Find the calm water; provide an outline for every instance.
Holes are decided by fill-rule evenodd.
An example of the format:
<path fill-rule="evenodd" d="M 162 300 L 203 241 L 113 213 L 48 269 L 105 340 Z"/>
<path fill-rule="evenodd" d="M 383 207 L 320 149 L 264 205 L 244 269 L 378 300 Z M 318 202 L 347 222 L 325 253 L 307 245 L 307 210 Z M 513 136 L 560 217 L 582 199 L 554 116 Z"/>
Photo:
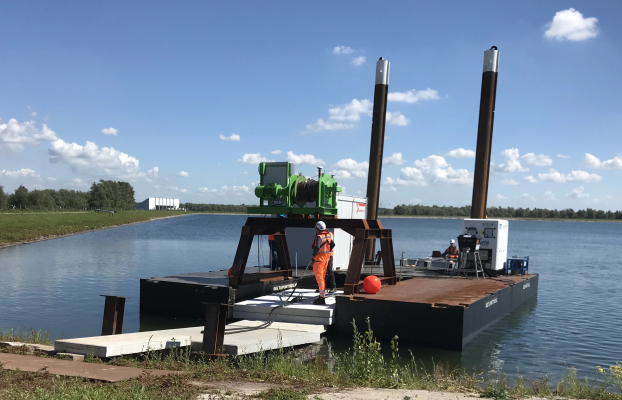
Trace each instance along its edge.
<path fill-rule="evenodd" d="M 139 303 L 139 278 L 230 268 L 245 216 L 193 215 L 89 233 L 43 242 L 0 249 L 0 330 L 25 327 L 50 331 L 51 337 L 76 337 L 100 334 L 104 294 L 130 296 L 126 306 L 124 332 L 138 331 L 140 326 Z M 608 365 L 622 361 L 622 262 L 617 256 L 622 229 L 622 224 L 608 223 L 510 221 L 509 255 L 531 255 L 530 271 L 541 274 L 538 297 L 502 319 L 461 353 L 431 349 L 412 349 L 415 355 L 425 360 L 446 361 L 452 365 L 485 370 L 500 370 L 513 376 L 519 367 L 522 375 L 532 377 L 556 377 L 565 372 L 565 366 L 576 366 L 581 375 L 593 375 L 595 365 Z M 431 250 L 443 250 L 448 240 L 461 232 L 462 220 L 383 219 L 385 227 L 393 229 L 394 247 L 397 258 L 404 252 L 406 257 L 414 258 L 430 254 Z M 253 246 L 249 263 L 257 264 L 257 258 L 268 257 Z M 148 324 L 143 315 L 143 328 Z"/>

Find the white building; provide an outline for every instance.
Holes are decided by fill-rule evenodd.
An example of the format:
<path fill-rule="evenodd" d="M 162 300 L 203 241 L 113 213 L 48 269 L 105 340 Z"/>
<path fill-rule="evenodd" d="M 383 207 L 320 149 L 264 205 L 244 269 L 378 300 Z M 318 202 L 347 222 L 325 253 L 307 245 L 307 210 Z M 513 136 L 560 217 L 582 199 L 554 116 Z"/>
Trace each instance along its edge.
<path fill-rule="evenodd" d="M 179 199 L 167 198 L 149 198 L 136 205 L 136 210 L 179 210 Z"/>

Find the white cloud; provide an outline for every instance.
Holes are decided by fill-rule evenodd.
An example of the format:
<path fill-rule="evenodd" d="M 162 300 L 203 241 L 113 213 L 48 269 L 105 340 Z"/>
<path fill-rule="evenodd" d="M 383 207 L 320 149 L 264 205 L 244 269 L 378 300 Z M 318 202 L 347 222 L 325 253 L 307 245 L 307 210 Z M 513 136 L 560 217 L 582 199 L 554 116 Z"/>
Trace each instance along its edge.
<path fill-rule="evenodd" d="M 34 121 L 20 123 L 14 119 L 10 119 L 5 124 L 0 118 L 0 150 L 5 149 L 12 152 L 20 152 L 24 150 L 24 145 L 36 145 L 45 141 L 53 141 L 57 139 L 56 133 L 49 128 L 46 124 L 43 124 L 42 129 L 38 129 Z"/>
<path fill-rule="evenodd" d="M 112 135 L 116 136 L 118 134 L 119 130 L 112 127 L 103 129 L 102 130 L 101 132 L 106 135 Z"/>
<path fill-rule="evenodd" d="M 436 100 L 440 98 L 440 97 L 437 91 L 429 88 L 427 89 L 418 91 L 414 89 L 410 90 L 406 92 L 394 92 L 388 94 L 388 101 L 393 101 L 411 103 L 415 103 L 422 100 Z"/>
<path fill-rule="evenodd" d="M 389 186 L 385 188 L 387 191 L 392 192 L 397 192 L 397 188 L 394 186 Z"/>
<path fill-rule="evenodd" d="M 51 182 L 55 182 L 57 179 L 54 177 L 48 177 L 47 180 Z"/>
<path fill-rule="evenodd" d="M 355 66 L 359 66 L 363 65 L 366 61 L 366 57 L 364 56 L 359 56 L 352 59 L 351 64 Z"/>
<path fill-rule="evenodd" d="M 578 187 L 574 189 L 569 193 L 566 195 L 569 197 L 578 199 L 583 198 L 587 198 L 591 196 L 589 194 L 584 192 L 584 188 L 582 187 Z"/>
<path fill-rule="evenodd" d="M 36 113 L 30 105 L 26 107 L 28 108 L 26 109 L 30 112 L 30 116 L 34 118 L 35 117 L 37 116 L 37 111 Z"/>
<path fill-rule="evenodd" d="M 219 139 L 225 141 L 240 141 L 240 135 L 233 133 L 229 136 L 225 136 L 221 134 L 219 135 Z"/>
<path fill-rule="evenodd" d="M 154 178 L 158 178 L 159 167 L 155 166 L 153 168 L 147 171 L 147 174 L 152 177 Z"/>
<path fill-rule="evenodd" d="M 396 183 L 396 181 L 390 177 L 386 177 L 385 180 L 385 184 L 387 184 L 392 185 Z"/>
<path fill-rule="evenodd" d="M 274 160 L 271 160 L 261 156 L 260 153 L 255 153 L 253 154 L 244 154 L 241 159 L 237 160 L 240 162 L 250 164 L 257 164 L 263 162 L 274 162 Z"/>
<path fill-rule="evenodd" d="M 570 156 L 562 154 L 558 154 L 557 157 L 563 159 L 569 159 L 570 157 Z"/>
<path fill-rule="evenodd" d="M 545 192 L 543 197 L 547 200 L 551 201 L 555 201 L 557 200 L 555 196 L 552 191 L 548 191 L 546 192 Z"/>
<path fill-rule="evenodd" d="M 101 176 L 105 176 L 120 179 L 127 179 L 141 177 L 145 176 L 144 172 L 140 172 L 139 162 L 136 158 L 110 147 L 104 147 L 100 149 L 95 143 L 89 141 L 83 146 L 76 143 L 67 143 L 60 139 L 51 142 L 48 151 L 50 163 L 61 163 L 69 165 L 75 172 Z"/>
<path fill-rule="evenodd" d="M 330 175 L 333 175 L 336 180 L 345 179 L 351 179 L 353 178 L 352 173 L 346 170 L 334 170 L 329 172 Z"/>
<path fill-rule="evenodd" d="M 571 173 L 565 174 L 561 173 L 554 169 L 550 169 L 548 173 L 540 173 L 535 177 L 530 175 L 524 178 L 527 182 L 534 183 L 543 182 L 560 183 L 577 181 L 578 182 L 597 182 L 603 179 L 601 176 L 596 174 L 591 174 L 585 171 L 571 171 Z"/>
<path fill-rule="evenodd" d="M 244 172 L 240 172 L 240 174 L 245 175 L 249 174 L 248 173 L 247 171 L 242 171 Z"/>
<path fill-rule="evenodd" d="M 0 177 L 11 178 L 15 179 L 32 178 L 40 178 L 40 175 L 34 170 L 26 168 L 22 168 L 22 169 L 14 171 L 4 170 L 0 170 Z"/>
<path fill-rule="evenodd" d="M 520 158 L 525 161 L 526 164 L 536 166 L 551 166 L 553 162 L 551 158 L 548 155 L 531 153 L 527 153 Z"/>
<path fill-rule="evenodd" d="M 177 175 L 183 177 L 187 177 L 189 176 L 188 172 L 184 171 L 179 171 Z"/>
<path fill-rule="evenodd" d="M 355 50 L 351 48 L 346 46 L 335 46 L 333 50 L 333 54 L 352 54 L 354 51 Z"/>
<path fill-rule="evenodd" d="M 369 167 L 369 163 L 365 161 L 363 162 L 357 162 L 352 159 L 343 159 L 334 164 L 333 168 L 354 171 L 367 171 Z"/>
<path fill-rule="evenodd" d="M 598 19 L 594 17 L 584 18 L 580 12 L 572 8 L 568 8 L 570 9 L 557 12 L 551 21 L 546 24 L 547 29 L 544 36 L 549 39 L 555 39 L 561 41 L 565 40 L 572 41 L 582 41 L 597 37 L 599 33 L 597 25 Z"/>
<path fill-rule="evenodd" d="M 410 185 L 425 186 L 429 184 L 470 184 L 472 181 L 472 175 L 465 169 L 454 169 L 448 164 L 444 158 L 440 156 L 433 155 L 426 158 L 414 162 L 414 167 L 406 167 L 401 169 L 400 177 L 395 183 L 402 185 Z"/>
<path fill-rule="evenodd" d="M 602 161 L 598 158 L 586 152 L 584 159 L 586 165 L 591 168 L 616 169 L 622 169 L 622 158 L 619 154 L 615 158 L 608 160 Z"/>
<path fill-rule="evenodd" d="M 214 193 L 218 191 L 217 189 L 210 189 L 206 187 L 202 187 L 198 189 L 199 192 L 204 193 Z"/>
<path fill-rule="evenodd" d="M 518 182 L 514 180 L 510 179 L 506 179 L 500 182 L 502 183 L 500 184 L 505 185 L 518 185 Z"/>
<path fill-rule="evenodd" d="M 76 187 L 83 187 L 88 186 L 82 179 L 78 178 L 74 178 L 73 180 L 72 178 L 72 185 Z"/>
<path fill-rule="evenodd" d="M 527 193 L 523 193 L 521 196 L 521 198 L 529 200 L 535 201 L 535 198 L 529 194 Z"/>
<path fill-rule="evenodd" d="M 351 129 L 355 126 L 353 124 L 337 123 L 338 122 L 325 121 L 322 119 L 318 119 L 315 123 L 311 124 L 307 124 L 306 127 L 307 131 L 316 132 L 327 130 L 344 130 Z"/>
<path fill-rule="evenodd" d="M 188 189 L 180 189 L 180 192 L 185 193 L 189 192 L 186 190 Z"/>
<path fill-rule="evenodd" d="M 502 156 L 504 157 L 505 163 L 496 165 L 493 166 L 493 170 L 498 173 L 523 172 L 530 170 L 522 166 L 519 159 L 519 151 L 515 148 L 510 148 L 512 149 L 507 149 L 502 152 Z"/>
<path fill-rule="evenodd" d="M 498 200 L 505 200 L 509 199 L 509 197 L 501 195 L 502 194 L 498 194 L 494 197 Z"/>
<path fill-rule="evenodd" d="M 344 121 L 359 121 L 361 113 L 367 114 L 371 116 L 373 105 L 373 103 L 367 99 L 359 100 L 354 98 L 350 103 L 335 107 L 329 109 L 329 117 L 331 120 Z"/>
<path fill-rule="evenodd" d="M 402 159 L 402 153 L 400 152 L 395 152 L 390 156 L 383 159 L 383 164 L 394 165 L 401 165 L 406 161 Z"/>
<path fill-rule="evenodd" d="M 399 112 L 388 112 L 387 110 L 386 115 L 386 122 L 389 124 L 399 126 L 406 126 L 411 122 L 406 117 Z"/>
<path fill-rule="evenodd" d="M 325 164 L 324 161 L 311 155 L 303 155 L 305 154 L 297 155 L 292 152 L 293 151 L 288 151 L 286 160 L 295 164 L 307 164 L 317 166 Z"/>
<path fill-rule="evenodd" d="M 281 154 L 281 150 L 275 150 L 271 152 L 271 154 L 275 154 L 276 155 Z"/>
<path fill-rule="evenodd" d="M 463 148 L 460 148 L 449 151 L 446 155 L 447 157 L 456 158 L 474 158 L 475 156 L 475 151 L 471 150 L 467 150 Z"/>

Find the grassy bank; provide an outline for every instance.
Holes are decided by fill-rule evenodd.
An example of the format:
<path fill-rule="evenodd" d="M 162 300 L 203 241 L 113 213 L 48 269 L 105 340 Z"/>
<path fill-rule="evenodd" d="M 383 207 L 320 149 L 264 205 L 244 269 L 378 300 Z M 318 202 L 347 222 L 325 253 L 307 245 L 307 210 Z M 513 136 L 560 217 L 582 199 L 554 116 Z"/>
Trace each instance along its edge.
<path fill-rule="evenodd" d="M 188 214 L 181 211 L 121 211 L 114 214 L 102 213 L 91 211 L 65 212 L 44 212 L 11 210 L 0 213 L 0 247 L 12 244 L 34 241 L 54 237 L 101 229 L 116 226 L 148 221 L 154 219 Z"/>
<path fill-rule="evenodd" d="M 549 382 L 547 378 L 531 379 L 520 377 L 512 379 L 497 375 L 486 375 L 479 371 L 451 370 L 441 364 L 436 364 L 432 370 L 426 370 L 409 355 L 407 362 L 401 362 L 397 337 L 391 343 L 391 355 L 386 359 L 380 354 L 380 344 L 375 339 L 372 331 L 354 332 L 352 348 L 327 360 L 320 358 L 311 358 L 306 350 L 265 352 L 214 361 L 193 357 L 187 349 L 176 349 L 166 352 L 151 352 L 135 356 L 121 357 L 106 361 L 87 356 L 87 362 L 104 363 L 114 366 L 142 367 L 146 372 L 142 377 L 127 382 L 108 384 L 80 379 L 13 371 L 0 370 L 0 399 L 44 399 L 53 398 L 124 399 L 128 398 L 155 399 L 195 399 L 198 393 L 208 393 L 215 387 L 225 388 L 224 394 L 232 394 L 244 382 L 260 383 L 269 387 L 253 398 L 272 399 L 303 399 L 310 394 L 322 399 L 322 393 L 359 387 L 420 389 L 439 392 L 469 393 L 498 400 L 506 400 L 529 397 L 564 398 L 599 400 L 622 400 L 622 369 L 619 365 L 608 368 L 596 367 L 594 379 L 579 379 L 574 368 L 568 368 L 567 373 L 559 382 Z M 160 378 L 152 377 L 147 372 L 153 368 L 180 371 L 179 375 Z M 0 351 L 21 352 L 20 348 L 9 348 Z M 224 398 L 221 393 L 214 395 L 214 399 Z"/>

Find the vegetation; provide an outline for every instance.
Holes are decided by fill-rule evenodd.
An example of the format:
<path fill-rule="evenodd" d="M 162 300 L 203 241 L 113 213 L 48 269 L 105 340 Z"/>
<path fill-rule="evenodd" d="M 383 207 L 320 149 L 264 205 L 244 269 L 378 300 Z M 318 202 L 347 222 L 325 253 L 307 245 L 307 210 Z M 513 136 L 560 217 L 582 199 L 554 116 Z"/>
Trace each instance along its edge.
<path fill-rule="evenodd" d="M 532 396 L 551 398 L 561 397 L 596 400 L 622 400 L 622 365 L 618 364 L 607 369 L 597 366 L 595 379 L 578 379 L 575 368 L 568 368 L 567 373 L 558 383 L 551 385 L 547 378 L 532 380 L 519 376 L 512 380 L 502 375 L 484 375 L 476 371 L 452 370 L 441 364 L 436 364 L 430 371 L 417 364 L 411 354 L 409 362 L 401 362 L 397 337 L 391 341 L 391 355 L 386 359 L 382 356 L 380 343 L 376 339 L 368 322 L 367 332 L 359 332 L 354 325 L 353 344 L 349 350 L 329 360 L 319 358 L 309 359 L 304 352 L 280 350 L 211 361 L 204 358 L 194 358 L 188 348 L 180 348 L 167 351 L 152 351 L 141 355 L 121 357 L 106 361 L 87 356 L 87 362 L 106 363 L 110 365 L 180 371 L 180 374 L 162 378 L 152 377 L 147 373 L 137 380 L 113 384 L 24 372 L 0 370 L 0 399 L 46 399 L 50 398 L 89 399 L 137 398 L 154 399 L 180 399 L 195 398 L 202 388 L 209 387 L 211 382 L 224 382 L 229 389 L 225 394 L 231 395 L 236 387 L 234 382 L 264 382 L 274 386 L 255 397 L 265 399 L 304 399 L 308 394 L 318 393 L 335 388 L 367 387 L 386 388 L 402 388 L 473 393 L 498 400 L 507 400 Z M 212 399 L 226 398 L 215 392 Z"/>
<path fill-rule="evenodd" d="M 34 329 L 12 330 L 5 332 L 0 331 L 0 342 L 16 342 L 36 344 L 52 345 L 53 343 L 49 339 L 49 332 L 42 332 L 41 330 L 35 331 Z"/>
<path fill-rule="evenodd" d="M 132 223 L 148 221 L 155 218 L 185 214 L 179 211 L 122 211 L 112 214 L 89 211 L 60 213 L 56 212 L 28 212 L 17 210 L 3 211 L 0 215 L 0 245 L 42 239 L 59 235 L 72 234 Z"/>
<path fill-rule="evenodd" d="M 561 210 L 556 209 L 552 210 L 537 208 L 532 209 L 528 208 L 498 207 L 489 207 L 486 211 L 488 218 L 524 218 L 547 219 L 588 219 L 611 220 L 622 220 L 622 211 L 613 211 L 595 210 L 590 208 L 582 209 L 576 211 L 570 208 Z M 434 206 L 414 205 L 399 205 L 391 209 L 389 208 L 379 208 L 379 215 L 416 216 L 457 217 L 466 217 L 470 216 L 471 210 L 470 206 L 457 207 L 449 206 Z"/>
<path fill-rule="evenodd" d="M 247 205 L 234 205 L 212 204 L 184 203 L 179 206 L 188 211 L 203 212 L 226 213 L 247 213 Z"/>

